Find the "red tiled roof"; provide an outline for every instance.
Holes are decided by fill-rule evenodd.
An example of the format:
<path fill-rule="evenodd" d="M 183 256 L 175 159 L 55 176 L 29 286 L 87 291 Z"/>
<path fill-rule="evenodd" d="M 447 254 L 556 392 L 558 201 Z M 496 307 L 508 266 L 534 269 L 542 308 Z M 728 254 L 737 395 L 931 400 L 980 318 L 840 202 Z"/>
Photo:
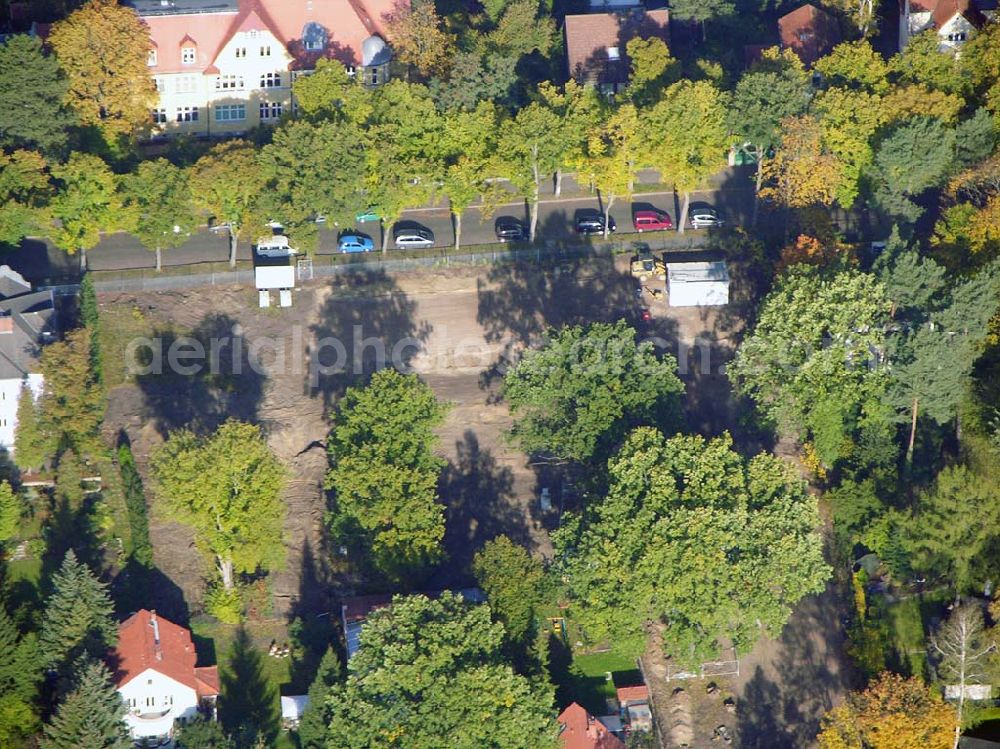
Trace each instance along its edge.
<path fill-rule="evenodd" d="M 601 723 L 587 712 L 582 706 L 574 702 L 565 709 L 559 716 L 560 732 L 559 736 L 562 749 L 625 749 L 625 745 Z"/>
<path fill-rule="evenodd" d="M 807 4 L 781 17 L 778 22 L 782 46 L 792 49 L 807 66 L 811 65 L 841 41 L 839 26 L 834 17 L 813 5 Z"/>
<path fill-rule="evenodd" d="M 343 600 L 342 607 L 344 620 L 347 624 L 364 621 L 372 611 L 390 606 L 392 602 L 392 596 L 385 594 L 374 594 L 347 598 Z"/>
<path fill-rule="evenodd" d="M 407 6 L 407 0 L 239 0 L 238 10 L 192 15 L 157 15 L 144 17 L 152 38 L 160 48 L 180 47 L 177 41 L 193 29 L 198 35 L 199 60 L 197 65 L 182 65 L 179 53 L 161 56 L 152 72 L 205 72 L 236 33 L 253 30 L 268 30 L 283 44 L 294 59 L 293 67 L 311 67 L 319 57 L 325 56 L 338 59 L 347 64 L 360 64 L 362 42 L 373 34 L 384 36 L 384 16 L 390 13 L 398 1 Z M 326 50 L 307 51 L 301 39 L 304 28 L 311 22 L 324 28 L 328 36 Z"/>
<path fill-rule="evenodd" d="M 956 15 L 961 15 L 973 25 L 978 28 L 987 22 L 985 16 L 972 4 L 971 0 L 938 0 L 932 12 L 932 18 L 935 28 L 940 29 Z"/>
<path fill-rule="evenodd" d="M 669 43 L 669 12 L 665 9 L 645 11 L 635 11 L 566 15 L 565 22 L 566 53 L 569 75 L 578 80 L 595 80 L 601 83 L 627 83 L 629 72 L 629 63 L 626 53 L 626 44 L 630 39 L 658 37 Z M 617 48 L 619 57 L 617 61 L 609 59 L 608 48 Z"/>
<path fill-rule="evenodd" d="M 630 703 L 639 703 L 648 702 L 649 698 L 649 693 L 647 685 L 640 685 L 636 686 L 624 687 L 617 688 L 616 692 L 619 703 L 623 705 Z"/>
<path fill-rule="evenodd" d="M 219 694 L 217 667 L 195 669 L 197 657 L 189 630 L 165 619 L 148 610 L 142 609 L 120 625 L 118 645 L 111 655 L 112 664 L 115 668 L 115 682 L 119 689 L 148 669 L 152 669 L 193 689 L 201 696 L 210 696 Z M 159 635 L 159 643 L 155 642 L 157 630 Z"/>

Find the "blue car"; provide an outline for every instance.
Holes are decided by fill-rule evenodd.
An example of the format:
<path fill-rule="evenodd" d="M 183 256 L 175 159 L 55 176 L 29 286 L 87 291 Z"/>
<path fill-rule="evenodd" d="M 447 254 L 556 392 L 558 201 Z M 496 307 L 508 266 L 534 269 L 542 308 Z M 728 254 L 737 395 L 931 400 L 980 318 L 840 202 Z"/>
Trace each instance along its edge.
<path fill-rule="evenodd" d="M 338 243 L 338 250 L 342 253 L 348 253 L 371 252 L 374 248 L 374 243 L 371 237 L 358 233 L 346 233 L 340 236 Z"/>

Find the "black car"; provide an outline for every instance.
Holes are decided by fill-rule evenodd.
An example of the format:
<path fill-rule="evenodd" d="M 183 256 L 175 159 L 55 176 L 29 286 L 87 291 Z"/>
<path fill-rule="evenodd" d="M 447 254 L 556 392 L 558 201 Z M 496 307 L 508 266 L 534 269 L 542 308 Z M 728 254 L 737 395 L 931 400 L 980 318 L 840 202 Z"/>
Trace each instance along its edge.
<path fill-rule="evenodd" d="M 524 224 L 519 220 L 515 218 L 507 216 L 498 217 L 495 223 L 495 233 L 499 242 L 516 242 L 523 241 L 527 238 L 527 234 Z"/>
<path fill-rule="evenodd" d="M 604 218 L 600 212 L 597 211 L 589 212 L 578 212 L 575 221 L 575 231 L 579 234 L 584 235 L 603 234 L 605 229 Z M 609 216 L 608 225 L 609 232 L 615 232 L 617 227 L 613 217 Z"/>

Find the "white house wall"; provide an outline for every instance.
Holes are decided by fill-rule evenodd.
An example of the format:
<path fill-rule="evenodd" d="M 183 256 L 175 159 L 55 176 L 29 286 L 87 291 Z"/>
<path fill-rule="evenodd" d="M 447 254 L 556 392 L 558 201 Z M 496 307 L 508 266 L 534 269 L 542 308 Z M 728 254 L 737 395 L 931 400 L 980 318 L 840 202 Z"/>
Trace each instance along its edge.
<path fill-rule="evenodd" d="M 191 720 L 197 716 L 198 700 L 194 689 L 152 669 L 148 669 L 132 679 L 118 690 L 124 701 L 127 710 L 125 718 L 134 739 L 167 735 L 177 719 Z M 144 718 L 140 715 L 158 715 L 165 712 L 161 718 Z"/>
<path fill-rule="evenodd" d="M 287 69 L 292 59 L 285 47 L 271 32 L 265 30 L 236 33 L 214 60 L 203 58 L 211 53 L 199 47 L 196 52 L 198 56 L 190 71 L 175 73 L 159 73 L 151 71 L 159 93 L 159 101 L 154 109 L 162 111 L 167 121 L 155 127 L 156 132 L 167 134 L 230 135 L 244 132 L 260 124 L 277 122 L 278 116 L 261 119 L 261 102 L 280 106 L 282 115 L 291 109 L 291 86 L 293 73 Z M 244 119 L 229 119 L 218 116 L 215 107 L 244 106 Z M 178 121 L 178 108 L 198 108 L 198 121 Z M 240 85 L 234 88 L 217 88 L 217 82 L 232 76 Z M 269 74 L 276 77 L 281 85 L 261 87 L 262 77 Z M 218 68 L 219 73 L 202 73 L 211 64 Z M 192 28 L 197 30 L 197 16 L 192 16 Z M 237 50 L 245 50 L 244 57 L 237 57 Z M 271 54 L 261 55 L 262 48 Z"/>
<path fill-rule="evenodd" d="M 951 51 L 961 46 L 964 42 L 975 34 L 976 28 L 962 15 L 956 14 L 938 30 L 939 40 L 939 51 Z M 953 38 L 961 34 L 961 38 Z"/>

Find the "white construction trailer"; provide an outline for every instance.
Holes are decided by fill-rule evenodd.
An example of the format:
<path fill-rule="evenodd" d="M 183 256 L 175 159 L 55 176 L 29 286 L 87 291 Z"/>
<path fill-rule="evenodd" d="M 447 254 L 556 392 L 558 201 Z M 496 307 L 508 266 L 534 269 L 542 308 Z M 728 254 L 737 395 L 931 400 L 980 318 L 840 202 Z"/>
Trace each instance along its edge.
<path fill-rule="evenodd" d="M 668 305 L 672 307 L 717 306 L 728 304 L 730 279 L 725 261 L 695 261 L 667 263 L 667 283 Z"/>
<path fill-rule="evenodd" d="M 255 286 L 259 293 L 259 301 L 260 307 L 269 307 L 271 300 L 270 291 L 278 290 L 280 306 L 286 307 L 291 305 L 291 291 L 295 286 L 295 268 L 290 265 L 275 265 L 273 266 L 259 266 L 255 268 Z"/>

